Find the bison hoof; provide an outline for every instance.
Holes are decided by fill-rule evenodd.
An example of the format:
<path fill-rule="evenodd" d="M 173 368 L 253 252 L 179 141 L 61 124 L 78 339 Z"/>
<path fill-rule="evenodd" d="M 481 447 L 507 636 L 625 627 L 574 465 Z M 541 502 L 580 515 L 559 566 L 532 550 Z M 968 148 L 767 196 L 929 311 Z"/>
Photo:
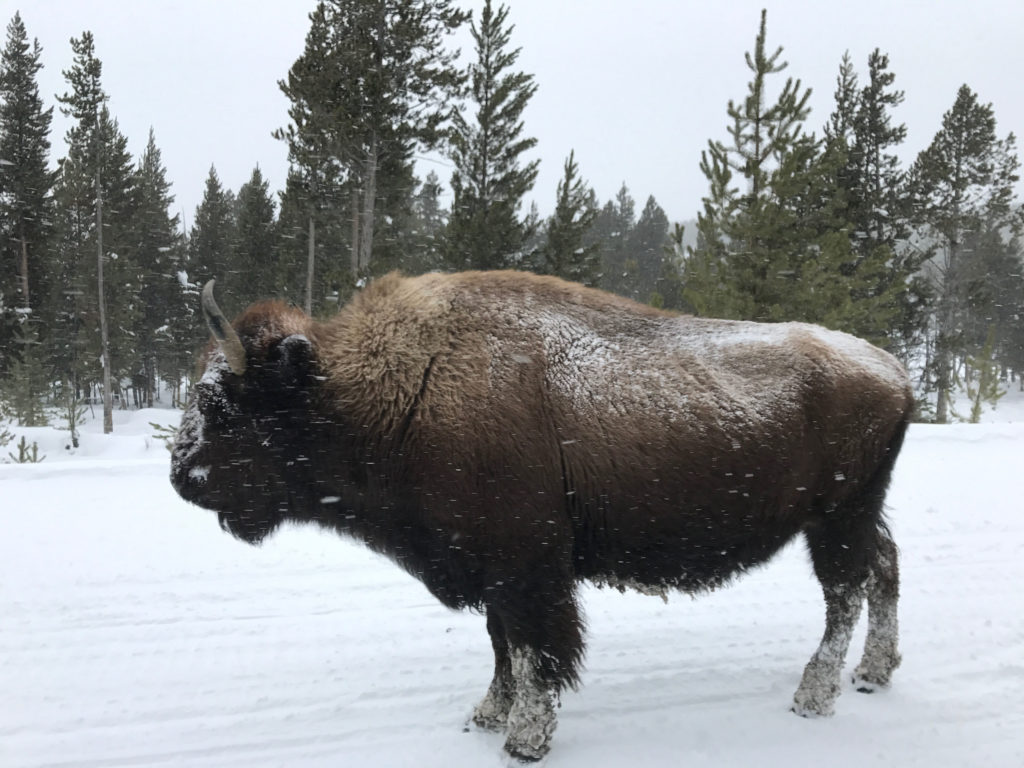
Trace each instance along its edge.
<path fill-rule="evenodd" d="M 828 717 L 834 715 L 834 704 L 840 693 L 841 680 L 840 669 L 833 663 L 826 662 L 816 654 L 805 668 L 801 681 L 794 695 L 791 711 L 800 716 L 807 718 Z"/>
<path fill-rule="evenodd" d="M 471 719 L 472 723 L 481 729 L 498 732 L 506 730 L 508 717 L 512 704 L 511 698 L 504 694 L 501 688 L 492 684 L 486 696 L 474 709 Z"/>
<path fill-rule="evenodd" d="M 797 715 L 806 719 L 816 719 L 822 717 L 831 717 L 834 713 L 834 709 L 830 708 L 826 711 L 822 711 L 817 708 L 795 703 L 791 706 L 790 711 Z"/>
<path fill-rule="evenodd" d="M 547 743 L 537 747 L 527 744 L 513 746 L 506 742 L 505 750 L 512 758 L 521 763 L 534 763 L 540 761 L 550 752 L 550 747 Z"/>
<path fill-rule="evenodd" d="M 509 755 L 523 762 L 533 762 L 542 759 L 550 750 L 551 739 L 557 724 L 550 700 L 545 696 L 539 703 L 543 705 L 538 709 L 533 710 L 523 707 L 519 701 L 508 716 L 508 735 L 504 748 Z"/>
<path fill-rule="evenodd" d="M 831 717 L 834 713 L 834 698 L 809 695 L 802 691 L 798 691 L 794 697 L 794 701 L 790 711 L 803 718 L 812 719 L 823 717 Z"/>
<path fill-rule="evenodd" d="M 475 726 L 481 729 L 494 732 L 499 732 L 504 731 L 507 725 L 507 715 L 497 714 L 486 715 L 477 710 L 472 716 L 471 721 Z"/>
<path fill-rule="evenodd" d="M 856 670 L 851 678 L 856 691 L 871 694 L 888 687 L 889 683 L 887 679 L 883 680 L 880 676 L 863 673 L 861 670 Z"/>
<path fill-rule="evenodd" d="M 863 660 L 854 671 L 852 677 L 853 684 L 858 692 L 867 693 L 872 693 L 889 687 L 893 671 L 898 667 L 901 660 L 899 654 L 894 652 L 878 660 L 872 665 Z"/>

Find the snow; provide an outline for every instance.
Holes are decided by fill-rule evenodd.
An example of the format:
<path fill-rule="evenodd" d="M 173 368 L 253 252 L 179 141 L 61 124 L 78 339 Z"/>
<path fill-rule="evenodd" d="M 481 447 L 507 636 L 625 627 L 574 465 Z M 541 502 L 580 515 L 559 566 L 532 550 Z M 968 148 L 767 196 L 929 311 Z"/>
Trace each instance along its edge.
<path fill-rule="evenodd" d="M 145 766 L 243 767 L 262 766 L 505 766 L 502 735 L 463 727 L 491 680 L 493 662 L 483 616 L 444 610 L 414 578 L 354 543 L 308 528 L 287 528 L 257 550 L 219 531 L 216 516 L 180 501 L 168 484 L 169 455 L 148 422 L 171 423 L 174 411 L 115 411 L 115 433 L 104 437 L 98 420 L 83 426 L 81 448 L 67 452 L 68 434 L 51 428 L 11 429 L 38 443 L 47 460 L 37 465 L 0 464 L 0 764 L 7 768 Z M 552 751 L 543 764 L 552 768 L 784 765 L 1009 767 L 1024 765 L 1024 525 L 1020 502 L 1024 494 L 1024 397 L 1012 391 L 980 425 L 911 427 L 889 499 L 891 524 L 902 555 L 901 646 L 903 661 L 887 691 L 859 694 L 848 679 L 859 658 L 867 622 L 863 615 L 846 662 L 847 678 L 833 718 L 806 720 L 789 713 L 794 691 L 823 628 L 824 604 L 802 547 L 790 546 L 776 560 L 727 589 L 693 600 L 671 592 L 668 603 L 632 592 L 584 588 L 589 644 L 582 689 L 563 695 Z"/>

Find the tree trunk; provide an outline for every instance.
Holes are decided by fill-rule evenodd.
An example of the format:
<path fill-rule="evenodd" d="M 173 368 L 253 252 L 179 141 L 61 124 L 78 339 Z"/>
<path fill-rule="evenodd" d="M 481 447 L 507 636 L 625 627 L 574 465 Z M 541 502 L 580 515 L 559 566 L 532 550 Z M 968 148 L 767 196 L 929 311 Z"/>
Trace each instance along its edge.
<path fill-rule="evenodd" d="M 951 246 L 949 264 L 946 274 L 938 315 L 938 323 L 936 345 L 936 379 L 938 395 L 936 409 L 936 422 L 940 424 L 949 424 L 949 410 L 953 386 L 953 352 L 952 348 L 955 319 L 953 288 L 955 247 Z"/>
<path fill-rule="evenodd" d="M 949 424 L 949 410 L 952 388 L 953 361 L 952 357 L 951 338 L 953 320 L 951 308 L 952 298 L 947 295 L 944 302 L 945 306 L 939 311 L 939 326 L 937 331 L 935 358 L 937 394 L 936 412 L 935 421 L 940 424 Z"/>
<path fill-rule="evenodd" d="M 945 379 L 946 374 L 945 372 L 949 367 L 942 362 L 942 356 L 940 356 L 938 379 L 936 412 L 935 421 L 939 424 L 949 424 L 949 418 L 950 388 Z"/>
<path fill-rule="evenodd" d="M 368 268 L 371 259 L 374 231 L 374 222 L 376 191 L 376 176 L 378 160 L 377 139 L 373 136 L 367 155 L 364 174 L 363 201 L 361 216 L 362 222 L 358 265 L 361 273 Z"/>
<path fill-rule="evenodd" d="M 952 347 L 955 319 L 955 308 L 959 261 L 959 247 L 962 241 L 963 227 L 960 193 L 957 193 L 952 201 L 951 229 L 945 235 L 948 254 L 942 280 L 937 317 L 938 323 L 936 353 L 938 397 L 936 411 L 936 422 L 942 424 L 949 423 L 949 408 L 952 395 L 952 370 L 954 353 Z M 961 189 L 962 163 L 958 160 L 954 170 L 952 184 L 954 189 Z"/>
<path fill-rule="evenodd" d="M 21 249 L 20 270 L 20 278 L 21 282 L 23 306 L 26 308 L 30 307 L 28 259 L 27 239 L 23 233 L 20 238 Z"/>
<path fill-rule="evenodd" d="M 351 193 L 351 267 L 353 283 L 358 280 L 359 274 L 359 225 L 360 221 L 359 200 L 358 188 L 353 186 Z"/>
<path fill-rule="evenodd" d="M 308 234 L 308 254 L 305 297 L 305 311 L 307 315 L 312 315 L 312 302 L 313 284 L 315 260 L 315 220 L 311 213 L 309 217 Z"/>
<path fill-rule="evenodd" d="M 113 432 L 112 417 L 111 368 L 104 288 L 103 255 L 103 207 L 100 172 L 98 168 L 95 179 L 97 242 L 97 269 L 98 302 L 101 336 L 101 357 L 103 369 L 104 409 L 104 435 Z"/>

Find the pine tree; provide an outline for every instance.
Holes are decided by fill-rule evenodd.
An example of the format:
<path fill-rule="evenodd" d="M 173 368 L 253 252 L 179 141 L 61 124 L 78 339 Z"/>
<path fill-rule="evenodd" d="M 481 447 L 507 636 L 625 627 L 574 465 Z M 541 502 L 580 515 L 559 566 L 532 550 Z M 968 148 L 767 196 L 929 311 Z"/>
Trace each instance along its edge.
<path fill-rule="evenodd" d="M 51 235 L 53 174 L 48 167 L 52 108 L 43 109 L 37 79 L 41 67 L 41 48 L 35 39 L 30 47 L 21 15 L 16 13 L 7 28 L 7 42 L 0 58 L 0 263 L 5 267 L 0 272 L 0 346 L 6 347 L 12 339 L 9 333 L 19 323 L 17 316 L 35 312 L 37 329 L 45 328 L 45 321 L 38 311 L 44 304 L 50 288 L 47 271 L 43 266 Z M 0 376 L 4 371 L 7 356 L 0 355 Z"/>
<path fill-rule="evenodd" d="M 1018 181 L 1019 162 L 1013 133 L 1001 140 L 996 136 L 996 122 L 992 105 L 980 103 L 976 94 L 966 84 L 960 88 L 953 107 L 944 115 L 941 128 L 927 149 L 921 152 L 910 171 L 910 183 L 922 240 L 930 245 L 926 270 L 935 299 L 932 309 L 933 341 L 932 384 L 937 395 L 935 417 L 940 424 L 949 420 L 956 362 L 968 353 L 968 338 L 965 333 L 965 290 L 970 284 L 970 269 L 964 246 L 972 235 L 984 231 L 1015 235 L 1021 231 L 1021 209 L 1015 206 L 1014 184 Z"/>
<path fill-rule="evenodd" d="M 770 236 L 757 230 L 758 224 L 769 218 L 762 209 L 773 202 L 770 192 L 771 172 L 797 154 L 806 155 L 808 148 L 802 125 L 809 113 L 807 103 L 811 93 L 789 78 L 774 104 L 768 104 L 765 79 L 784 70 L 789 64 L 778 61 L 783 49 L 778 47 L 769 57 L 766 53 L 766 14 L 763 10 L 753 56 L 746 54 L 746 62 L 753 75 L 743 105 L 729 101 L 727 112 L 733 124 L 727 129 L 732 139 L 732 147 L 711 140 L 699 166 L 710 183 L 710 195 L 704 199 L 704 210 L 697 218 L 703 249 L 691 255 L 687 279 L 687 292 L 691 301 L 702 313 L 767 320 L 772 313 L 772 297 L 767 288 L 776 271 L 767 247 Z M 732 186 L 734 173 L 740 173 L 748 186 L 745 195 Z M 702 283 L 701 277 L 708 277 L 712 282 Z M 790 161 L 790 167 L 801 164 Z"/>
<path fill-rule="evenodd" d="M 666 214 L 653 196 L 649 196 L 642 211 L 630 233 L 626 242 L 628 255 L 624 265 L 625 276 L 624 294 L 638 301 L 649 302 L 656 288 L 657 282 L 662 273 L 664 256 L 669 234 L 669 222 Z"/>
<path fill-rule="evenodd" d="M 194 364 L 196 357 L 207 337 L 204 322 L 200 317 L 199 306 L 199 286 L 188 281 L 187 270 L 187 244 L 183 235 L 179 234 L 178 242 L 173 252 L 175 256 L 174 285 L 168 296 L 166 307 L 166 324 L 157 329 L 157 368 L 170 393 L 172 407 L 183 407 L 188 392 L 182 390 L 182 385 L 191 380 L 195 372 Z"/>
<path fill-rule="evenodd" d="M 441 270 L 444 266 L 444 253 L 443 249 L 447 220 L 446 213 L 441 204 L 442 185 L 436 172 L 431 170 L 421 184 L 412 201 L 413 220 L 410 253 L 401 269 L 408 274 L 417 274 L 434 270 Z"/>
<path fill-rule="evenodd" d="M 170 313 L 166 328 L 160 333 L 168 365 L 163 379 L 172 389 L 174 398 L 181 402 L 184 398 L 177 393 L 183 378 L 191 378 L 193 357 L 208 337 L 205 321 L 198 310 L 200 289 L 211 279 L 216 280 L 218 301 L 228 317 L 233 317 L 253 301 L 253 296 L 244 292 L 242 270 L 236 263 L 235 256 L 237 202 L 232 192 L 222 186 L 215 168 L 212 164 L 205 183 L 203 199 L 197 207 L 188 237 L 180 240 L 180 246 L 171 253 L 182 254 L 180 267 L 174 274 L 176 284 L 171 293 L 170 306 L 177 308 Z"/>
<path fill-rule="evenodd" d="M 999 365 L 995 358 L 995 338 L 996 328 L 992 324 L 987 332 L 984 344 L 977 354 L 967 356 L 964 367 L 967 379 L 965 383 L 966 393 L 972 409 L 966 418 L 957 412 L 951 402 L 949 411 L 956 419 L 974 424 L 978 423 L 986 405 L 994 409 L 1001 398 L 1006 394 L 1006 390 L 1001 387 L 999 379 Z"/>
<path fill-rule="evenodd" d="M 0 391 L 0 450 L 5 447 L 14 439 L 14 434 L 9 430 L 5 421 L 9 418 L 6 404 L 4 400 L 2 391 Z"/>
<path fill-rule="evenodd" d="M 76 449 L 80 447 L 80 434 L 78 429 L 85 421 L 86 407 L 76 391 L 67 381 L 62 381 L 58 390 L 57 409 L 58 429 L 69 431 L 70 445 L 65 447 L 69 449 Z"/>
<path fill-rule="evenodd" d="M 293 164 L 289 170 L 284 189 L 281 193 L 278 219 L 279 247 L 278 280 L 280 296 L 306 308 L 312 314 L 317 315 L 337 310 L 336 299 L 344 288 L 352 285 L 350 259 L 338 257 L 349 251 L 351 231 L 347 195 L 335 197 L 324 195 L 314 207 L 308 177 L 303 175 L 304 171 Z"/>
<path fill-rule="evenodd" d="M 601 271 L 600 288 L 626 296 L 628 291 L 626 262 L 629 256 L 629 244 L 636 222 L 635 201 L 624 181 L 614 199 L 606 203 L 601 209 L 592 226 L 588 240 L 598 243 L 601 260 Z"/>
<path fill-rule="evenodd" d="M 870 337 L 908 364 L 921 345 L 927 290 L 916 274 L 921 262 L 916 249 L 907 244 L 909 207 L 904 177 L 893 149 L 904 140 L 906 129 L 902 124 L 894 127 L 888 111 L 903 102 L 903 92 L 889 90 L 895 76 L 887 71 L 889 58 L 876 49 L 869 58 L 869 84 L 861 89 L 852 61 L 847 53 L 842 60 L 835 93 L 835 107 L 825 128 L 825 153 L 835 165 L 835 206 L 845 220 L 855 259 L 843 269 L 847 278 L 854 282 L 851 308 L 860 316 L 849 329 Z"/>
<path fill-rule="evenodd" d="M 895 150 L 906 138 L 906 125 L 892 123 L 891 111 L 904 101 L 903 91 L 891 89 L 896 76 L 888 70 L 889 57 L 876 48 L 868 57 L 868 82 L 859 94 L 853 125 L 853 142 L 848 153 L 848 179 L 843 189 L 849 205 L 846 215 L 852 226 L 852 242 L 857 258 L 854 268 L 859 269 L 867 262 L 884 265 L 878 272 L 878 284 L 868 284 L 868 294 L 855 296 L 857 300 L 885 297 L 886 313 L 890 318 L 885 346 L 908 363 L 923 325 L 922 308 L 924 298 L 914 277 L 921 264 L 917 250 L 907 245 L 910 228 L 910 207 L 905 188 L 905 177 Z"/>
<path fill-rule="evenodd" d="M 848 51 L 842 57 L 834 94 L 835 108 L 824 128 L 824 134 L 827 142 L 840 145 L 847 153 L 848 169 L 852 172 L 856 166 L 849 159 L 849 152 L 855 140 L 854 126 L 857 118 L 860 92 L 856 70 Z M 843 188 L 852 188 L 856 183 L 852 177 Z"/>
<path fill-rule="evenodd" d="M 132 163 L 126 140 L 105 104 L 108 98 L 101 85 L 102 64 L 96 56 L 93 35 L 88 31 L 70 43 L 75 54 L 72 69 L 63 72 L 73 91 L 58 98 L 63 113 L 76 121 L 67 132 L 68 155 L 61 162 L 55 197 L 60 214 L 59 269 L 66 277 L 62 314 L 59 356 L 64 367 L 60 375 L 74 381 L 76 387 L 85 382 L 103 379 L 104 432 L 112 431 L 112 400 L 115 388 L 129 371 L 136 354 L 131 333 L 139 309 L 137 271 L 132 262 L 131 222 L 134 204 Z M 97 373 L 89 361 L 99 359 L 102 370 Z"/>
<path fill-rule="evenodd" d="M 314 295 L 322 298 L 324 277 L 317 267 L 317 254 L 322 252 L 323 233 L 317 233 L 324 225 L 324 217 L 338 216 L 340 204 L 347 205 L 349 198 L 343 190 L 346 172 L 334 135 L 340 128 L 329 101 L 346 93 L 337 73 L 332 73 L 330 63 L 335 55 L 336 42 L 330 20 L 334 16 L 327 3 L 319 3 L 309 17 L 311 24 L 306 37 L 304 53 L 291 67 L 287 80 L 278 82 L 279 87 L 292 103 L 289 109 L 291 124 L 273 134 L 288 143 L 290 168 L 281 205 L 281 220 L 286 272 L 285 281 L 294 292 L 298 281 L 303 287 L 302 295 L 307 314 L 314 311 Z M 326 246 L 340 253 L 343 239 Z M 313 288 L 316 278 L 321 283 L 320 291 Z M 303 246 L 301 259 L 296 247 Z"/>
<path fill-rule="evenodd" d="M 138 358 L 133 367 L 133 384 L 138 404 L 152 407 L 157 382 L 159 361 L 171 362 L 175 356 L 162 354 L 161 349 L 169 343 L 167 330 L 174 313 L 178 312 L 177 299 L 180 288 L 178 274 L 184 267 L 178 216 L 169 214 L 174 200 L 152 128 L 145 151 L 136 170 L 135 201 L 136 206 L 132 223 L 134 235 L 134 260 L 138 270 L 138 297 L 140 308 L 134 333 Z M 175 377 L 182 375 L 180 368 L 175 373 Z"/>
<path fill-rule="evenodd" d="M 859 95 L 853 123 L 853 142 L 849 149 L 849 161 L 856 176 L 856 183 L 848 191 L 850 198 L 850 219 L 854 225 L 858 251 L 865 254 L 883 246 L 895 253 L 897 242 L 907 237 L 908 229 L 903 190 L 903 175 L 899 167 L 899 160 L 894 151 L 906 138 L 906 128 L 904 124 L 893 125 L 890 111 L 904 102 L 904 92 L 891 88 L 896 76 L 888 71 L 889 57 L 876 48 L 870 55 L 868 61 L 869 75 L 868 82 Z"/>
<path fill-rule="evenodd" d="M 188 279 L 193 285 L 201 287 L 209 280 L 216 279 L 218 300 L 230 318 L 248 306 L 252 297 L 245 294 L 240 285 L 240 278 L 234 258 L 234 245 L 236 236 L 235 199 L 231 192 L 223 188 L 214 166 L 211 166 L 205 185 L 203 198 L 195 212 L 188 245 Z"/>
<path fill-rule="evenodd" d="M 371 260 L 362 272 L 370 277 L 381 275 L 391 271 L 405 269 L 405 261 L 411 254 L 415 239 L 411 234 L 415 219 L 414 209 L 417 180 L 411 152 L 402 156 L 395 155 L 382 158 L 378 166 L 377 176 L 379 180 L 376 208 L 380 215 L 375 215 Z"/>
<path fill-rule="evenodd" d="M 378 204 L 398 199 L 407 204 L 412 192 L 411 154 L 414 146 L 432 147 L 438 142 L 450 99 L 461 83 L 452 53 L 444 49 L 444 39 L 462 24 L 467 16 L 448 0 L 332 0 L 319 3 L 310 17 L 311 25 L 303 55 L 295 62 L 281 88 L 291 101 L 291 125 L 275 134 L 288 142 L 293 172 L 307 189 L 309 265 L 315 257 L 317 214 L 324 206 L 324 196 L 346 195 L 350 222 L 350 270 L 353 279 L 370 271 L 378 239 Z"/>
<path fill-rule="evenodd" d="M 665 244 L 661 270 L 650 303 L 659 308 L 681 311 L 690 311 L 693 309 L 685 304 L 683 294 L 683 275 L 686 258 L 685 233 L 685 225 L 676 221 L 672 227 Z"/>
<path fill-rule="evenodd" d="M 992 356 L 1007 368 L 1013 358 L 1013 344 L 1014 332 L 1024 314 L 1024 283 L 1021 242 L 1021 222 L 1018 217 L 1006 226 L 999 226 L 985 220 L 979 231 L 966 233 L 961 251 L 962 258 L 957 273 L 958 321 L 964 349 L 968 357 L 973 353 L 979 354 L 992 334 Z"/>
<path fill-rule="evenodd" d="M 281 294 L 278 288 L 280 278 L 277 260 L 277 233 L 274 202 L 269 193 L 269 186 L 258 166 L 253 171 L 249 181 L 241 187 L 236 199 L 237 213 L 233 263 L 237 272 L 237 291 L 250 303 L 259 299 L 277 297 Z"/>
<path fill-rule="evenodd" d="M 7 375 L 0 382 L 0 401 L 4 402 L 12 417 L 17 420 L 20 426 L 27 427 L 44 426 L 48 424 L 45 402 L 49 389 L 47 368 L 43 360 L 43 353 L 35 327 L 24 322 L 15 332 L 13 345 L 17 350 L 12 359 Z"/>
<path fill-rule="evenodd" d="M 710 190 L 698 219 L 698 245 L 692 250 L 684 268 L 684 299 L 700 314 L 767 321 L 804 320 L 855 333 L 878 343 L 883 340 L 886 321 L 885 304 L 872 287 L 880 280 L 884 260 L 878 253 L 859 263 L 852 246 L 846 202 L 841 183 L 845 153 L 841 144 L 851 132 L 853 76 L 848 67 L 840 76 L 839 90 L 847 104 L 841 115 L 834 116 L 823 142 L 804 131 L 810 91 L 802 88 L 799 80 L 788 79 L 774 102 L 768 98 L 768 77 L 783 71 L 787 65 L 779 61 L 781 46 L 768 56 L 765 45 L 765 16 L 763 12 L 754 51 L 745 58 L 753 75 L 743 105 L 729 103 L 731 145 L 712 141 L 702 156 L 701 168 L 709 182 Z M 746 185 L 742 193 L 736 182 Z"/>
<path fill-rule="evenodd" d="M 792 263 L 806 247 L 804 232 L 793 231 L 794 216 L 778 188 L 797 193 L 806 186 L 797 176 L 807 171 L 817 151 L 816 141 L 802 129 L 809 112 L 810 89 L 803 89 L 799 80 L 787 79 L 775 102 L 770 102 L 767 92 L 768 78 L 785 70 L 789 64 L 780 61 L 781 45 L 769 56 L 766 51 L 766 14 L 763 10 L 753 55 L 746 53 L 746 63 L 753 76 L 741 106 L 730 100 L 726 111 L 733 124 L 728 129 L 732 141 L 731 146 L 711 140 L 699 164 L 710 185 L 709 195 L 704 198 L 704 211 L 698 215 L 699 249 L 692 252 L 687 269 L 687 300 L 703 314 L 765 320 L 789 314 L 779 303 L 793 292 L 799 272 Z M 734 186 L 734 174 L 739 174 L 746 185 L 744 193 Z"/>
<path fill-rule="evenodd" d="M 972 307 L 974 322 L 974 345 L 976 349 L 980 338 L 981 319 L 986 318 L 995 325 L 995 343 L 994 356 L 1000 365 L 1003 378 L 1009 379 L 1015 374 L 1021 378 L 1021 391 L 1024 391 L 1024 221 L 1024 213 L 1018 208 L 1019 216 L 1009 228 L 997 230 L 988 227 L 981 235 L 981 241 L 976 249 L 982 268 L 984 291 L 984 301 Z"/>
<path fill-rule="evenodd" d="M 521 48 L 509 49 L 514 26 L 508 23 L 509 8 L 503 5 L 495 11 L 490 0 L 485 0 L 479 23 L 473 22 L 471 29 L 477 60 L 469 66 L 471 118 L 455 111 L 450 140 L 450 152 L 455 168 L 451 181 L 453 203 L 447 234 L 448 263 L 454 268 L 493 269 L 522 265 L 525 244 L 532 231 L 520 216 L 522 200 L 535 184 L 539 160 L 524 162 L 523 156 L 537 145 L 536 139 L 523 136 L 523 112 L 537 89 L 532 75 L 514 70 Z"/>
<path fill-rule="evenodd" d="M 573 151 L 564 163 L 564 177 L 558 182 L 555 212 L 545 225 L 545 243 L 536 258 L 537 272 L 555 275 L 587 285 L 596 285 L 600 272 L 600 256 L 596 243 L 584 244 L 585 237 L 598 213 L 592 191 L 580 176 Z"/>
<path fill-rule="evenodd" d="M 994 286 L 993 299 L 996 328 L 996 357 L 999 361 L 1004 379 L 1019 381 L 1019 390 L 1024 392 L 1024 249 L 1020 233 L 1010 237 L 1007 242 L 1002 242 L 993 259 L 996 263 L 989 269 L 990 285 Z M 999 233 L 1001 242 L 1004 233 Z"/>

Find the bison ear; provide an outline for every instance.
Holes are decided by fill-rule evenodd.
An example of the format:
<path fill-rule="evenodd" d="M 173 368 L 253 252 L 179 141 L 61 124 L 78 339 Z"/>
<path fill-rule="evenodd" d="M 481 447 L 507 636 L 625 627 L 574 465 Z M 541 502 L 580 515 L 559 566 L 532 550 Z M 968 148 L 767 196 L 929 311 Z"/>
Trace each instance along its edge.
<path fill-rule="evenodd" d="M 305 385 L 311 376 L 315 375 L 315 354 L 311 341 L 303 334 L 293 334 L 281 340 L 277 347 L 277 366 L 282 379 L 287 384 Z"/>

